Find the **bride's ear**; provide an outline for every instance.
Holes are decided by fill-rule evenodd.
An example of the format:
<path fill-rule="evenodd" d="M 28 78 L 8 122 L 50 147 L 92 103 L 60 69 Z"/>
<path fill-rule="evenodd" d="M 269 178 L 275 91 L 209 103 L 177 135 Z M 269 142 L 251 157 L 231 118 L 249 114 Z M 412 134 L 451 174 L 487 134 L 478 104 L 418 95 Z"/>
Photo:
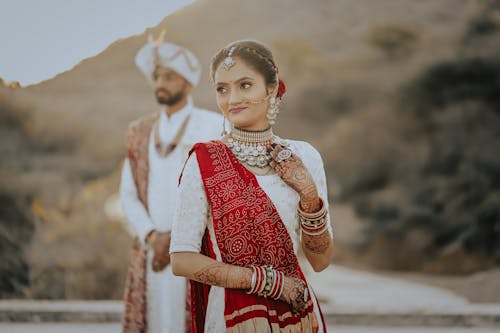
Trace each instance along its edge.
<path fill-rule="evenodd" d="M 276 99 L 278 92 L 278 83 L 270 83 L 272 84 L 268 84 L 267 89 L 267 95 L 271 97 L 275 97 Z"/>

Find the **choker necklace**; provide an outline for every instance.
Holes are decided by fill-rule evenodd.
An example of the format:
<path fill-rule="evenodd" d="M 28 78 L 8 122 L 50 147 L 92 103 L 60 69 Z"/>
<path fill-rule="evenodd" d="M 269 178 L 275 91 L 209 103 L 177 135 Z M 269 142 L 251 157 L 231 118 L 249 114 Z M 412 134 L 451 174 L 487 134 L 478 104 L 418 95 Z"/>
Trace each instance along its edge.
<path fill-rule="evenodd" d="M 265 129 L 266 130 L 254 131 L 244 130 L 234 126 L 227 140 L 227 144 L 228 146 L 239 161 L 253 167 L 266 168 L 272 159 L 268 150 L 271 146 L 272 143 L 285 144 L 284 140 L 281 139 L 273 134 L 271 126 Z"/>

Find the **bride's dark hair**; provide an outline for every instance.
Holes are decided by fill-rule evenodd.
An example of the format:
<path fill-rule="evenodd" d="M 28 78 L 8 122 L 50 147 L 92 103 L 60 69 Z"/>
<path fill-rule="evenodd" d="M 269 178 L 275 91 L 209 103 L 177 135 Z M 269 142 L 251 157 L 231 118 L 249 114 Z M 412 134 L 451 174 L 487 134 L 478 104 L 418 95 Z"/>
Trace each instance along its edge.
<path fill-rule="evenodd" d="M 232 54 L 233 57 L 237 57 L 256 70 L 264 77 L 266 84 L 277 84 L 277 69 L 271 52 L 267 46 L 255 40 L 239 40 L 229 44 L 217 52 L 213 57 L 211 63 L 211 77 L 214 81 L 215 72 L 224 60 L 229 54 L 230 50 L 234 47 Z"/>

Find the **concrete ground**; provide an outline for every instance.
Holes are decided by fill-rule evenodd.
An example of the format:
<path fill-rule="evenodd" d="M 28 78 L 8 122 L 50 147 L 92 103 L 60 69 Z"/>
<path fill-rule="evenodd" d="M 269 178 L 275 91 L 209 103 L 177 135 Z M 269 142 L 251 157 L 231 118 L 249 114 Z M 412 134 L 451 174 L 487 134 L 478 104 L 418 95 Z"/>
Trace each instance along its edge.
<path fill-rule="evenodd" d="M 313 287 L 320 302 L 330 331 L 352 333 L 361 332 L 399 332 L 403 333 L 426 332 L 497 332 L 500 327 L 500 303 L 471 303 L 465 298 L 445 289 L 420 283 L 337 266 L 332 266 L 318 274 L 306 269 L 305 273 Z M 0 300 L 0 332 L 54 332 L 119 332 L 123 305 L 120 301 L 41 301 L 19 300 Z"/>
<path fill-rule="evenodd" d="M 117 323 L 84 324 L 80 323 L 47 323 L 37 324 L 33 323 L 29 324 L 23 323 L 4 323 L 0 325 L 0 333 L 29 333 L 33 332 L 40 333 L 65 333 L 69 332 L 74 333 L 121 333 L 121 325 Z M 378 327 L 340 326 L 329 326 L 327 331 L 337 333 L 443 333 L 447 332 L 462 333 L 497 333 L 499 329 L 487 328 L 448 328 L 444 327 L 438 328 L 399 327 Z"/>

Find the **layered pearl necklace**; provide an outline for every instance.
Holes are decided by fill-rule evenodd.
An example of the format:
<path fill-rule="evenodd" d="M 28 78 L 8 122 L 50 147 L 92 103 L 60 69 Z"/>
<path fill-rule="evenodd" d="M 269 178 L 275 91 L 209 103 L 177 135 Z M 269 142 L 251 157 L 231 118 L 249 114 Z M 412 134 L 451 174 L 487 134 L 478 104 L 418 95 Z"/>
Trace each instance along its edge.
<path fill-rule="evenodd" d="M 272 143 L 288 146 L 286 141 L 274 135 L 271 127 L 260 131 L 254 131 L 244 130 L 237 127 L 234 127 L 228 137 L 227 144 L 233 153 L 241 163 L 244 163 L 252 167 L 257 167 L 262 169 L 268 167 L 269 163 L 272 159 L 268 150 L 271 146 Z"/>

